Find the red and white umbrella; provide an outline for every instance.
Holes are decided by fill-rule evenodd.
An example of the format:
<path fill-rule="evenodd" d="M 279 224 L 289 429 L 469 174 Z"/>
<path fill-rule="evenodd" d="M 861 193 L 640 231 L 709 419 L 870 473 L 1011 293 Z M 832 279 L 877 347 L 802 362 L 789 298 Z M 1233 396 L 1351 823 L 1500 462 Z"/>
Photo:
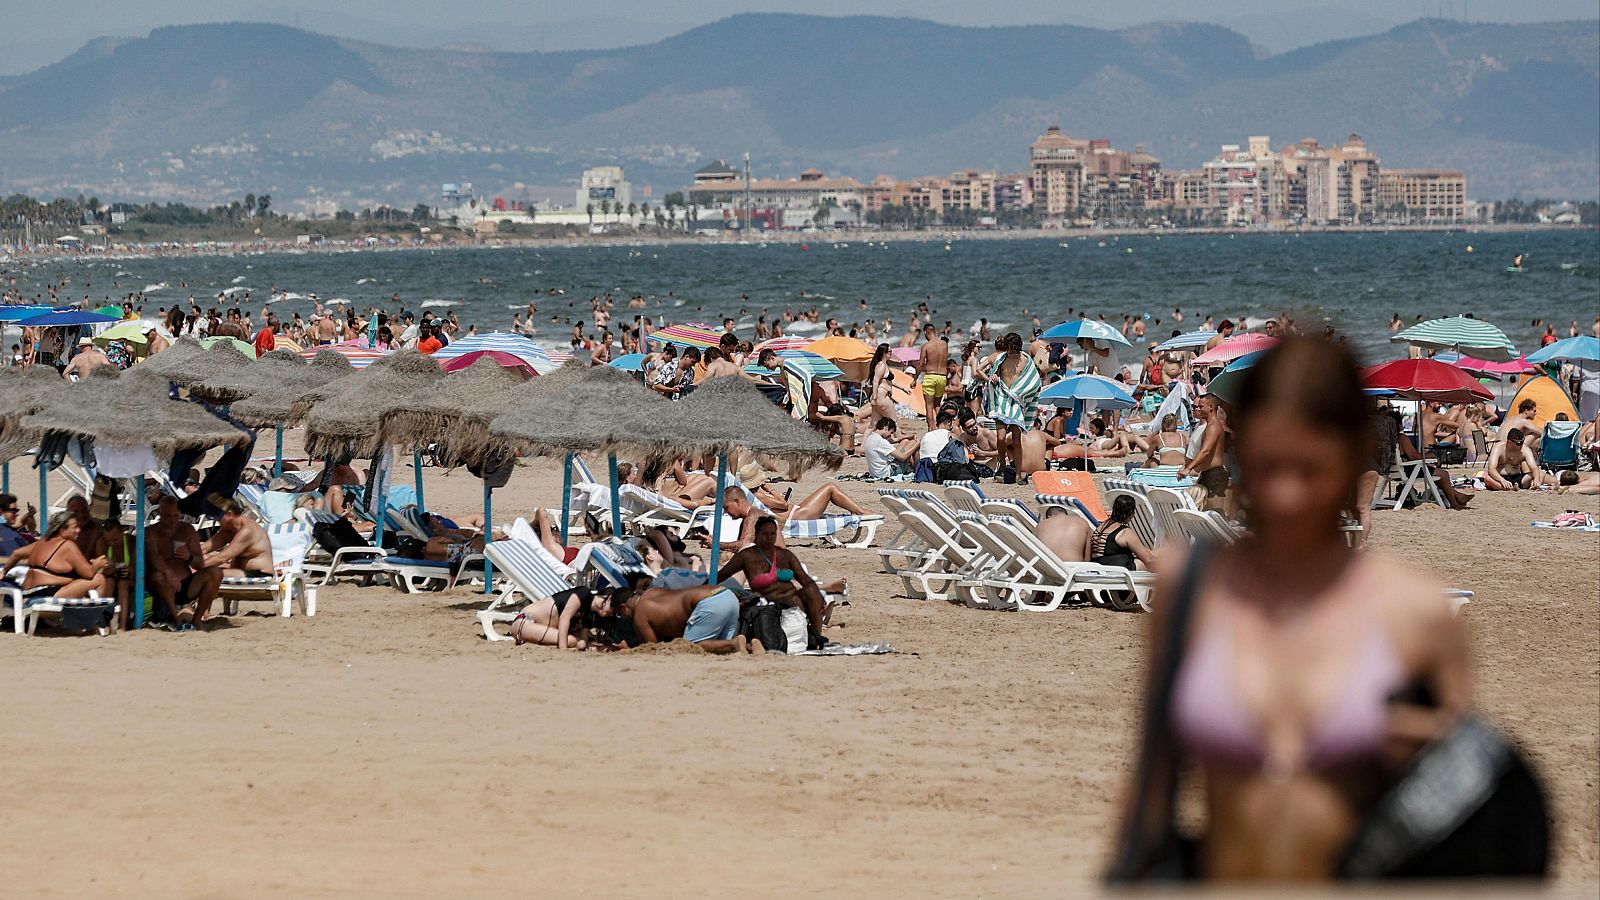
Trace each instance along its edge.
<path fill-rule="evenodd" d="M 787 335 L 776 338 L 772 338 L 755 345 L 754 349 L 757 354 L 768 349 L 776 351 L 803 350 L 809 345 L 815 342 L 816 338 L 794 335 Z"/>
<path fill-rule="evenodd" d="M 1406 399 L 1452 403 L 1462 403 L 1494 399 L 1494 394 L 1461 368 L 1431 359 L 1400 359 L 1367 368 L 1362 375 L 1367 388 L 1392 391 L 1395 396 Z"/>
<path fill-rule="evenodd" d="M 365 347 L 364 338 L 349 342 L 301 349 L 300 355 L 307 359 L 314 359 L 317 353 L 323 350 L 330 350 L 344 356 L 353 368 L 362 369 L 391 354 L 392 351 Z"/>
<path fill-rule="evenodd" d="M 1190 361 L 1191 366 L 1208 366 L 1225 364 L 1247 354 L 1267 349 L 1279 343 L 1279 338 L 1257 333 L 1248 333 L 1231 337 L 1209 350 L 1200 354 Z"/>

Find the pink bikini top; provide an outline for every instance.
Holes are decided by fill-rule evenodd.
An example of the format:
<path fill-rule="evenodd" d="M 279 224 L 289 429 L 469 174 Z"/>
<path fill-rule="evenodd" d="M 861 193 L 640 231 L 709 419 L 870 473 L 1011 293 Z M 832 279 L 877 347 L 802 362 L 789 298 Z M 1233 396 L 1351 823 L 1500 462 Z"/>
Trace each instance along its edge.
<path fill-rule="evenodd" d="M 1268 749 L 1259 723 L 1236 689 L 1231 661 L 1233 636 L 1226 622 L 1211 621 L 1190 647 L 1173 690 L 1171 716 L 1179 743 L 1197 760 L 1235 768 L 1266 768 Z M 1402 685 L 1405 674 L 1391 641 L 1381 623 L 1374 622 L 1361 638 L 1339 697 L 1323 712 L 1308 735 L 1303 767 L 1321 771 L 1379 756 L 1387 733 L 1388 698 Z"/>

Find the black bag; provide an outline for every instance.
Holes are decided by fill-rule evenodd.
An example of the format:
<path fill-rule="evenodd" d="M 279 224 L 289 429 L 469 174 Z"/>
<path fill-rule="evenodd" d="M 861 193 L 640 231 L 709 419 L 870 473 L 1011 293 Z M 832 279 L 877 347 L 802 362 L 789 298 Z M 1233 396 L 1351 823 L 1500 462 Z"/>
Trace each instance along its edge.
<path fill-rule="evenodd" d="M 1550 850 L 1548 809 L 1542 788 L 1530 765 L 1503 734 L 1478 717 L 1468 716 L 1448 735 L 1420 751 L 1405 775 L 1384 793 L 1361 821 L 1337 868 L 1341 877 L 1352 879 L 1543 878 L 1547 876 Z"/>
<path fill-rule="evenodd" d="M 369 542 L 362 537 L 348 520 L 341 518 L 333 522 L 316 524 L 313 528 L 312 536 L 320 546 L 330 554 L 346 547 L 369 547 Z"/>
<path fill-rule="evenodd" d="M 781 623 L 781 607 L 771 603 L 756 603 L 745 606 L 741 611 L 740 632 L 749 640 L 759 640 L 767 652 L 787 653 L 787 638 Z"/>

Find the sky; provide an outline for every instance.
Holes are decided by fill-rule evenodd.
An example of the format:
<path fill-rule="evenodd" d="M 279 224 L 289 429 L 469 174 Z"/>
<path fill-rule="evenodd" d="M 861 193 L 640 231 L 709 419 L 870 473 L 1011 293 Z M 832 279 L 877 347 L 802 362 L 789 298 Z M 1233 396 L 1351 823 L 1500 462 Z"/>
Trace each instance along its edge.
<path fill-rule="evenodd" d="M 589 0 L 579 6 L 563 0 L 349 0 L 320 4 L 294 0 L 0 0 L 0 75 L 30 71 L 64 57 L 95 36 L 140 36 L 161 25 L 227 21 L 275 22 L 337 36 L 403 46 L 429 47 L 471 43 L 497 50 L 550 50 L 609 48 L 650 42 L 739 12 L 787 12 L 826 15 L 870 14 L 921 18 L 957 25 L 1068 24 L 1112 28 L 1170 20 L 1211 22 L 1235 29 L 1269 52 L 1280 52 L 1320 41 L 1372 33 L 1424 16 L 1480 21 L 1522 22 L 1596 18 L 1596 0 L 1179 0 L 994 0 L 985 4 L 963 0 Z"/>

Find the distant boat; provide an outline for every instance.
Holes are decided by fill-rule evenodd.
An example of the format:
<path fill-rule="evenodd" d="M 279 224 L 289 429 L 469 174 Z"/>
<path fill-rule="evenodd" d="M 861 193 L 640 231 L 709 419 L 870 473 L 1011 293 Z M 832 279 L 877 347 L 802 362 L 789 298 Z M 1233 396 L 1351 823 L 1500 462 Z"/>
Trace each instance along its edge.
<path fill-rule="evenodd" d="M 1525 272 L 1522 266 L 1506 266 L 1503 272 L 1510 274 L 1519 274 Z"/>
<path fill-rule="evenodd" d="M 1562 270 L 1574 270 L 1579 268 L 1580 264 L 1576 262 L 1564 262 L 1559 264 Z"/>

